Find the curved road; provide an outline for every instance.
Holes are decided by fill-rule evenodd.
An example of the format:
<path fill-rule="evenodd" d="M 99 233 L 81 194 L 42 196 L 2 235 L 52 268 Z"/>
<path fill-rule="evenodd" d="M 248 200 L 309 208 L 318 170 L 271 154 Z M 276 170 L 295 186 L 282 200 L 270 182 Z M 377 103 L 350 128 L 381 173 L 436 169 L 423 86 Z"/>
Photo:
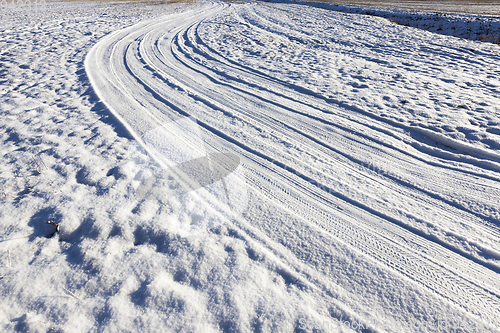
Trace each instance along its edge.
<path fill-rule="evenodd" d="M 500 180 L 499 165 L 496 157 L 468 151 L 472 167 L 442 157 L 453 153 L 435 154 L 442 148 L 430 146 L 421 133 L 397 123 L 385 120 L 351 106 L 338 103 L 305 88 L 282 81 L 256 69 L 236 63 L 210 47 L 199 32 L 205 25 L 222 24 L 211 20 L 220 14 L 229 15 L 238 23 L 256 31 L 279 38 L 279 24 L 253 11 L 251 5 L 234 5 L 209 3 L 197 9 L 143 23 L 114 33 L 100 41 L 91 51 L 86 60 L 86 68 L 96 93 L 137 140 L 160 125 L 188 117 L 194 117 L 202 132 L 207 150 L 214 153 L 227 152 L 240 156 L 245 173 L 245 181 L 252 196 L 247 211 L 232 222 L 248 242 L 268 249 L 289 272 L 287 280 L 301 288 L 310 289 L 326 304 L 335 304 L 337 308 L 348 307 L 358 313 L 369 311 L 370 305 L 362 305 L 364 297 L 376 293 L 373 282 L 351 294 L 351 300 L 340 300 L 332 296 L 332 284 L 349 289 L 349 273 L 334 271 L 334 253 L 345 251 L 364 258 L 368 271 L 388 270 L 402 276 L 403 284 L 416 285 L 430 295 L 467 311 L 485 324 L 500 325 L 500 223 L 499 216 Z M 354 315 L 347 320 L 361 320 Z"/>

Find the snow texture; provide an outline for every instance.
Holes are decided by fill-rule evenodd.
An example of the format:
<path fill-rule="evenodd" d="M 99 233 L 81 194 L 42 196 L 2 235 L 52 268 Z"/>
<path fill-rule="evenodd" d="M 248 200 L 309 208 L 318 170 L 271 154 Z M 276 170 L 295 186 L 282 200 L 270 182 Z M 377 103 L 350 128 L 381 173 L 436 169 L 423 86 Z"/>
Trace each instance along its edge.
<path fill-rule="evenodd" d="M 395 23 L 445 35 L 500 44 L 500 3 L 494 2 L 490 3 L 486 2 L 452 1 L 448 2 L 414 1 L 403 2 L 375 1 L 371 5 L 355 4 L 339 4 L 326 2 L 304 1 L 296 1 L 292 0 L 284 1 L 277 0 L 277 3 L 289 2 L 295 4 L 303 4 L 340 12 L 360 14 L 385 18 Z M 440 8 L 439 10 L 433 8 Z"/>
<path fill-rule="evenodd" d="M 475 40 L 482 32 L 469 22 L 498 19 L 470 14 L 437 14 L 444 31 L 472 29 L 472 34 L 449 36 L 392 23 L 384 17 L 422 23 L 425 13 L 378 8 L 375 16 L 346 5 L 305 6 L 297 3 L 232 3 L 207 1 L 188 3 L 94 2 L 49 2 L 39 6 L 2 9 L 0 20 L 0 271 L 0 326 L 2 331 L 49 332 L 500 332 L 500 45 Z"/>

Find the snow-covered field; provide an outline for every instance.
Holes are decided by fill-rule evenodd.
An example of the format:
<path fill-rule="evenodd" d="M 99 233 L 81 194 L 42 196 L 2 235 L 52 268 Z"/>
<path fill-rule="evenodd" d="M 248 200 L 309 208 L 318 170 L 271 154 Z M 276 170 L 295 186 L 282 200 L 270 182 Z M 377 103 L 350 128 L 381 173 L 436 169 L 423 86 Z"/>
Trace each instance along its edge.
<path fill-rule="evenodd" d="M 360 0 L 342 0 L 345 4 L 332 3 L 326 0 L 320 2 L 307 0 L 269 0 L 271 1 L 304 4 L 335 11 L 382 17 L 388 19 L 392 22 L 406 26 L 417 28 L 445 35 L 500 44 L 500 1 L 496 0 L 480 1 L 452 0 L 439 2 L 422 0 L 398 1 L 375 0 L 367 2 Z"/>
<path fill-rule="evenodd" d="M 41 8 L 12 8 L 2 11 L 0 19 L 0 220 L 0 324 L 3 331 L 42 332 L 134 331 L 179 332 L 500 332 L 500 46 L 397 25 L 382 17 L 282 3 L 232 3 L 203 1 L 195 3 L 83 2 L 53 2 Z"/>
<path fill-rule="evenodd" d="M 389 0 L 339 0 L 335 1 L 319 0 L 315 0 L 318 1 L 349 5 L 353 7 L 359 6 L 359 8 L 365 7 L 375 7 L 389 9 L 400 9 L 424 11 L 435 11 L 451 13 L 464 13 L 500 16 L 500 0 L 476 0 L 472 1 L 468 0 L 445 0 L 441 1 L 423 0 L 401 0 L 397 1 Z"/>

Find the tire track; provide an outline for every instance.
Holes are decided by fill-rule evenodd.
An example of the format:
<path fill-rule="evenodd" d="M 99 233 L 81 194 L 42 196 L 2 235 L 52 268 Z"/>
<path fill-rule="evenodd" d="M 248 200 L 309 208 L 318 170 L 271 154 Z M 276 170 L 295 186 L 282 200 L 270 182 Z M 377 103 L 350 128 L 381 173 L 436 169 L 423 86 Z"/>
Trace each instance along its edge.
<path fill-rule="evenodd" d="M 396 132 L 403 132 L 411 136 L 413 143 L 412 145 L 414 149 L 422 153 L 427 157 L 441 158 L 445 158 L 450 161 L 456 161 L 468 164 L 472 167 L 479 165 L 483 168 L 492 171 L 497 175 L 494 179 L 498 179 L 498 172 L 500 172 L 500 156 L 497 154 L 490 154 L 485 151 L 478 151 L 474 152 L 474 149 L 469 151 L 464 147 L 465 151 L 456 152 L 457 147 L 449 147 L 433 139 L 441 140 L 440 136 L 433 132 L 413 126 L 406 125 L 395 120 L 372 113 L 345 101 L 327 97 L 308 88 L 294 84 L 294 83 L 271 77 L 262 71 L 245 65 L 240 64 L 226 57 L 205 43 L 203 45 L 214 54 L 235 66 L 255 75 L 270 79 L 294 91 L 322 100 L 328 105 L 335 105 L 350 113 L 350 116 L 363 116 L 365 121 L 370 120 L 379 125 L 372 128 L 383 132 L 381 124 L 388 126 L 391 130 L 398 129 Z M 256 26 L 252 27 L 265 33 L 272 33 Z M 240 25 L 251 26 L 241 18 Z M 391 135 L 390 130 L 384 130 L 384 133 Z M 474 154 L 479 154 L 479 158 L 475 157 Z M 427 136 L 433 133 L 433 137 Z M 485 162 L 484 158 L 488 159 Z"/>
<path fill-rule="evenodd" d="M 500 290 L 497 278 L 498 268 L 450 245 L 431 238 L 417 229 L 402 225 L 401 221 L 392 217 L 348 196 L 329 186 L 324 174 L 318 179 L 294 166 L 292 158 L 271 150 L 273 140 L 295 132 L 292 138 L 298 142 L 308 139 L 307 147 L 319 156 L 332 159 L 331 152 L 339 150 L 316 138 L 321 125 L 314 124 L 317 120 L 306 116 L 312 123 L 299 130 L 298 125 L 286 122 L 286 118 L 276 119 L 258 114 L 253 115 L 250 110 L 235 105 L 229 109 L 228 104 L 259 98 L 257 93 L 243 95 L 244 89 L 226 84 L 223 89 L 212 81 L 212 85 L 201 89 L 189 75 L 191 69 L 180 57 L 184 54 L 182 36 L 187 36 L 205 18 L 214 14 L 208 9 L 205 13 L 185 14 L 186 22 L 181 26 L 167 26 L 163 23 L 153 22 L 125 31 L 120 32 L 104 40 L 95 47 L 89 56 L 93 65 L 87 66 L 94 86 L 109 108 L 114 111 L 137 137 L 152 127 L 172 117 L 172 113 L 184 116 L 195 116 L 200 126 L 225 142 L 220 148 L 237 152 L 247 158 L 248 181 L 258 192 L 301 217 L 308 223 L 317 226 L 332 236 L 362 252 L 489 322 L 495 323 L 500 311 Z M 252 131 L 273 132 L 273 136 L 263 136 L 259 138 L 241 137 L 230 123 L 239 119 L 253 125 Z M 367 135 L 357 140 L 358 144 L 364 143 L 371 136 Z M 269 109 L 269 102 L 262 102 L 261 109 Z M 291 111 L 288 106 L 283 114 Z M 360 164 L 351 157 L 353 164 Z M 248 86 L 251 92 L 256 87 Z M 222 11 L 221 7 L 212 12 Z M 275 99 L 271 104 L 279 104 Z M 325 275 L 323 281 L 329 280 Z M 351 166 L 348 171 L 354 172 Z M 103 64 L 96 68 L 95 64 Z"/>
<path fill-rule="evenodd" d="M 477 228 L 484 230 L 485 234 L 498 235 L 497 225 L 486 223 L 490 228 L 483 229 L 484 220 L 488 221 L 488 217 L 476 213 L 454 202 L 448 200 L 439 194 L 426 189 L 418 185 L 414 185 L 409 182 L 387 173 L 382 173 L 382 178 L 388 178 L 394 182 L 407 187 L 412 190 L 416 190 L 421 192 L 426 196 L 428 196 L 432 199 L 418 199 L 425 202 L 442 201 L 452 207 L 457 208 L 468 214 L 472 214 L 479 218 L 475 223 Z M 362 165 L 366 165 L 366 161 L 359 159 L 337 149 L 332 146 L 317 139 L 316 138 L 321 136 L 319 132 L 313 132 L 313 135 L 304 133 L 303 131 L 299 130 L 295 127 L 288 125 L 298 123 L 306 123 L 305 126 L 309 125 L 306 121 L 291 119 L 287 113 L 282 118 L 284 120 L 278 120 L 279 116 L 274 111 L 272 114 L 272 119 L 267 120 L 268 123 L 274 121 L 279 124 L 278 127 L 286 127 L 287 129 L 299 134 L 299 136 L 304 137 L 325 148 L 338 154 L 356 164 Z M 214 84 L 221 84 L 232 88 L 233 86 L 228 83 L 223 83 L 211 75 L 206 73 L 200 69 L 196 69 L 185 60 L 187 59 L 182 60 L 179 51 L 174 48 L 173 49 L 176 54 L 176 60 L 183 62 L 184 64 L 200 74 L 206 75 Z M 269 118 L 261 112 L 257 112 L 259 118 L 253 117 L 251 113 L 250 116 L 253 122 L 262 122 L 262 118 Z M 349 137 L 349 133 L 343 133 L 337 136 L 333 141 L 337 143 L 342 141 L 342 137 Z M 292 108 L 286 107 L 280 107 L 296 114 L 304 115 L 305 113 L 296 111 Z M 350 140 L 357 141 L 361 144 L 371 146 L 370 142 L 366 140 L 360 141 L 350 137 Z M 258 98 L 267 102 L 266 97 L 257 96 L 257 93 L 248 92 L 248 94 Z M 428 179 L 425 183 L 427 184 L 433 181 L 432 179 Z M 470 216 L 466 220 L 474 220 L 476 219 Z M 243 92 L 243 90 L 236 87 L 236 91 Z M 179 41 L 179 33 L 174 40 Z M 274 102 L 271 102 L 275 108 L 278 104 Z M 154 71 L 161 71 L 161 68 L 155 68 Z M 403 194 L 407 197 L 411 192 Z M 436 203 L 432 205 L 437 209 Z M 357 147 L 358 152 L 362 147 Z M 436 187 L 442 184 L 436 183 Z M 450 208 L 444 208 L 450 212 Z M 461 186 L 454 186 L 455 189 Z M 364 135 L 364 139 L 369 136 Z M 410 170 L 413 165 L 406 170 Z M 487 248 L 482 249 L 487 252 Z M 227 105 L 219 108 L 228 107 Z M 456 212 L 450 214 L 456 215 Z M 269 126 L 271 127 L 278 128 L 275 126 Z M 378 142 L 376 139 L 372 141 Z M 460 178 L 460 174 L 459 176 L 454 178 Z M 496 239 L 496 235 L 492 237 Z M 416 197 L 421 196 L 417 194 Z M 289 124 L 286 124 L 287 120 Z M 330 120 L 328 123 L 332 123 Z M 379 149 L 375 146 L 376 149 Z M 465 184 L 468 182 L 468 179 Z"/>

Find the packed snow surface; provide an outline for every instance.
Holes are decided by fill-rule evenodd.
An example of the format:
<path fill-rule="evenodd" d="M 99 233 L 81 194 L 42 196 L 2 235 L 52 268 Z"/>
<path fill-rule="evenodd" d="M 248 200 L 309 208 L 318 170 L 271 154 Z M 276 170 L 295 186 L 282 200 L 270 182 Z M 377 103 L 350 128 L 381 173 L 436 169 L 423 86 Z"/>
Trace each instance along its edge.
<path fill-rule="evenodd" d="M 42 11 L 27 8 L 2 12 L 0 39 L 0 226 L 0 322 L 3 331 L 44 332 L 132 331 L 195 332 L 499 332 L 500 323 L 500 47 L 394 24 L 387 19 L 286 3 L 235 3 L 213 2 L 165 4 L 159 3 L 47 3 Z"/>

